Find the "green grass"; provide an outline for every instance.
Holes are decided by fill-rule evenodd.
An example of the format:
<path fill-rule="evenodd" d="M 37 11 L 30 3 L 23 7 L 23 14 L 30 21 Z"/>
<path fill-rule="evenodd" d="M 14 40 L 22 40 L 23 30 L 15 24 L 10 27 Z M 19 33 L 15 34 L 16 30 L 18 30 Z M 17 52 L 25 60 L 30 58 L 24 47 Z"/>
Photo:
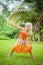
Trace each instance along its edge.
<path fill-rule="evenodd" d="M 33 45 L 33 54 L 35 57 L 35 59 L 33 60 L 31 59 L 29 53 L 23 54 L 21 54 L 14 52 L 11 58 L 8 57 L 8 55 L 10 52 L 16 40 L 17 39 L 13 40 L 15 39 L 11 40 L 0 40 L 0 65 L 43 65 L 43 42 L 37 43 L 39 42 L 34 42 Z"/>

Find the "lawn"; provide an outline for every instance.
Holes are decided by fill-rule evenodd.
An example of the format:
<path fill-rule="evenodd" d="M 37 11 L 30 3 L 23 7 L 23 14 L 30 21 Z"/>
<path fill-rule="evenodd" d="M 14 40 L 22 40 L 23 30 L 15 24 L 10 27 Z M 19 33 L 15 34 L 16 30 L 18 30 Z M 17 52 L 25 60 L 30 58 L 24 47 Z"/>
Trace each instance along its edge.
<path fill-rule="evenodd" d="M 33 50 L 33 54 L 35 57 L 35 59 L 33 60 L 31 59 L 29 53 L 23 54 L 21 54 L 14 52 L 11 58 L 8 57 L 8 55 L 11 50 L 11 49 L 13 46 L 16 40 L 17 39 L 14 39 L 10 40 L 0 40 L 0 65 L 43 65 L 43 42 L 37 43 L 39 42 L 33 42 L 33 46 L 32 44 Z"/>

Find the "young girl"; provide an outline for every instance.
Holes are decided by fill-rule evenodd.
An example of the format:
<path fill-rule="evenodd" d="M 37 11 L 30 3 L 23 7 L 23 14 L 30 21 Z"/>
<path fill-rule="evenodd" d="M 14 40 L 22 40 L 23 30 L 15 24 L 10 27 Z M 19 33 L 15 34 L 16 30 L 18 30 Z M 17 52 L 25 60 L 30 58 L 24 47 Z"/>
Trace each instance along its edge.
<path fill-rule="evenodd" d="M 31 58 L 34 59 L 34 56 L 32 54 L 32 42 L 30 38 L 30 44 L 28 44 L 27 39 L 29 37 L 31 37 L 31 32 L 28 32 L 31 30 L 32 32 L 32 23 L 27 22 L 25 25 L 25 27 L 21 27 L 14 24 L 10 22 L 9 24 L 19 29 L 21 29 L 21 31 L 19 35 L 18 39 L 16 43 L 12 49 L 9 55 L 9 57 L 11 57 L 13 52 L 15 51 L 19 53 L 28 53 L 26 52 L 30 53 Z"/>

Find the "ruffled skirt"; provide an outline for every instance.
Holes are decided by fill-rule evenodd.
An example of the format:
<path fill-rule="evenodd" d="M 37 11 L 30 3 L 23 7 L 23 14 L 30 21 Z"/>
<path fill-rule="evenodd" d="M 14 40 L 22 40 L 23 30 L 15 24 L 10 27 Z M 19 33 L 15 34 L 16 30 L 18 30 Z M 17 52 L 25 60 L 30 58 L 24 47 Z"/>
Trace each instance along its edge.
<path fill-rule="evenodd" d="M 12 51 L 15 51 L 19 53 L 24 53 L 31 52 L 32 48 L 31 48 L 30 44 L 24 44 L 16 43 L 12 49 Z"/>

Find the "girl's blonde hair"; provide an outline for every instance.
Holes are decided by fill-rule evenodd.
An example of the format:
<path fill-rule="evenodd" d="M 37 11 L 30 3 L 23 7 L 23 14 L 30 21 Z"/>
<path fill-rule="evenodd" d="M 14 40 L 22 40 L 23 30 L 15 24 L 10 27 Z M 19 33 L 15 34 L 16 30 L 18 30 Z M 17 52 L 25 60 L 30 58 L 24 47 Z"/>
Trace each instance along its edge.
<path fill-rule="evenodd" d="M 29 42 L 31 39 L 32 34 L 33 36 L 33 27 L 31 22 L 27 22 L 26 25 L 28 24 L 30 27 L 29 32 L 28 30 L 29 34 L 29 37 L 27 37 L 27 43 L 31 43 Z"/>
<path fill-rule="evenodd" d="M 27 23 L 25 24 L 30 26 L 30 29 L 34 28 L 33 27 L 31 22 L 25 22 Z"/>
<path fill-rule="evenodd" d="M 29 32 L 31 36 L 33 34 L 32 29 L 33 31 L 33 27 L 31 22 L 28 22 L 25 24 L 30 26 L 30 29 Z"/>
<path fill-rule="evenodd" d="M 28 23 L 30 24 L 30 32 L 29 30 L 31 36 L 32 34 L 33 36 L 33 28 L 32 23 Z"/>

